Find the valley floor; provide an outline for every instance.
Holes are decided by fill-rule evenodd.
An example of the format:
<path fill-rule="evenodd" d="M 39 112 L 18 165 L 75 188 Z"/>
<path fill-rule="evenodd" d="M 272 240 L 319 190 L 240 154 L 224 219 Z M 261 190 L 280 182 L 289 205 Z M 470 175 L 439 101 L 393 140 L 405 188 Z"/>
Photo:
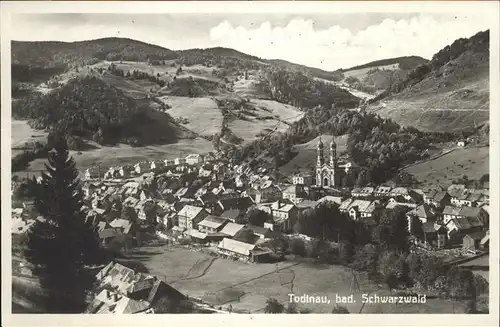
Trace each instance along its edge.
<path fill-rule="evenodd" d="M 144 264 L 152 274 L 164 279 L 174 287 L 188 296 L 200 298 L 206 303 L 216 306 L 226 307 L 231 304 L 235 312 L 249 313 L 263 313 L 266 300 L 272 296 L 285 305 L 289 302 L 289 293 L 300 296 L 304 294 L 315 296 L 327 296 L 331 303 L 323 304 L 299 304 L 299 308 L 304 307 L 311 309 L 315 313 L 330 313 L 336 302 L 336 295 L 345 296 L 350 294 L 351 273 L 349 269 L 342 266 L 321 265 L 298 261 L 289 261 L 276 264 L 268 263 L 250 264 L 214 257 L 206 253 L 185 248 L 164 246 L 165 247 L 145 247 L 131 256 Z M 361 294 L 392 295 L 389 291 L 359 275 L 360 291 L 354 292 L 355 303 L 344 305 L 352 313 L 454 313 L 463 312 L 463 307 L 461 303 L 439 299 L 427 299 L 427 304 L 362 304 Z"/>

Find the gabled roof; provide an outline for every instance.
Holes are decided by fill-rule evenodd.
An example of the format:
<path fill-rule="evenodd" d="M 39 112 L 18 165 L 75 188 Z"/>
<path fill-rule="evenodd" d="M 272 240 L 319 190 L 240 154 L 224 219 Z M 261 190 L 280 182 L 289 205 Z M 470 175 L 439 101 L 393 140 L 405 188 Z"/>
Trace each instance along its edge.
<path fill-rule="evenodd" d="M 225 210 L 220 216 L 220 217 L 229 219 L 233 219 L 234 220 L 238 218 L 242 213 L 239 209 L 228 209 L 230 210 Z"/>
<path fill-rule="evenodd" d="M 468 237 L 476 241 L 481 240 L 486 236 L 486 232 L 484 231 L 477 231 L 479 232 L 468 233 L 463 237 Z"/>
<path fill-rule="evenodd" d="M 433 218 L 435 215 L 434 211 L 427 205 L 426 204 L 420 205 L 406 214 L 414 216 L 421 218 Z"/>
<path fill-rule="evenodd" d="M 270 207 L 272 211 L 288 212 L 295 208 L 296 208 L 293 204 L 289 204 L 284 202 L 285 201 L 275 201 L 277 202 L 273 202 Z"/>
<path fill-rule="evenodd" d="M 247 225 L 248 228 L 252 230 L 255 234 L 262 235 L 267 235 L 270 231 L 270 229 L 268 228 L 257 226 L 251 225 Z"/>
<path fill-rule="evenodd" d="M 218 248 L 219 248 L 233 252 L 243 255 L 249 256 L 251 252 L 255 247 L 255 245 L 245 243 L 231 239 L 227 238 L 225 238 L 219 243 Z"/>
<path fill-rule="evenodd" d="M 366 200 L 361 200 L 355 199 L 348 205 L 348 209 L 346 210 L 350 210 L 353 208 L 360 212 L 372 212 L 375 210 L 375 206 L 376 202 L 374 200 L 373 202 Z"/>
<path fill-rule="evenodd" d="M 392 189 L 390 186 L 386 186 L 380 185 L 381 186 L 376 187 L 374 191 L 375 193 L 388 194 L 389 194 Z"/>
<path fill-rule="evenodd" d="M 205 218 L 205 219 L 198 223 L 199 226 L 202 226 L 212 228 L 218 228 L 222 226 L 227 220 L 224 218 L 219 217 L 211 215 L 210 215 Z"/>
<path fill-rule="evenodd" d="M 221 233 L 234 237 L 241 229 L 245 227 L 244 225 L 243 225 L 230 222 L 228 223 L 227 223 L 221 231 Z"/>
<path fill-rule="evenodd" d="M 479 219 L 475 218 L 456 218 L 451 220 L 447 223 L 450 224 L 452 221 L 458 230 L 465 230 L 478 227 L 482 227 L 483 225 Z"/>
<path fill-rule="evenodd" d="M 186 205 L 179 211 L 178 215 L 187 217 L 188 219 L 192 219 L 194 218 L 204 210 L 202 207 L 198 207 L 190 205 Z"/>
<path fill-rule="evenodd" d="M 447 215 L 458 216 L 461 208 L 452 206 L 445 206 L 445 208 L 443 210 L 443 215 Z"/>

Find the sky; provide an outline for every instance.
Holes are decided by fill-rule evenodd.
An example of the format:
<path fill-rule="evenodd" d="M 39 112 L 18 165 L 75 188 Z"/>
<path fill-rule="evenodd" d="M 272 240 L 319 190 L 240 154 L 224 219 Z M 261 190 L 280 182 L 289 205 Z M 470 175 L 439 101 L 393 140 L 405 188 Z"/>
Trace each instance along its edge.
<path fill-rule="evenodd" d="M 162 46 L 173 50 L 195 48 L 226 47 L 266 59 L 281 59 L 296 63 L 328 70 L 351 67 L 377 60 L 402 56 L 415 55 L 430 59 L 432 55 L 458 38 L 471 36 L 479 32 L 490 28 L 489 23 L 479 14 L 449 13 L 370 13 L 297 15 L 281 14 L 127 14 L 65 14 L 16 14 L 11 17 L 11 36 L 13 40 L 32 41 L 78 41 L 109 37 L 126 37 Z"/>

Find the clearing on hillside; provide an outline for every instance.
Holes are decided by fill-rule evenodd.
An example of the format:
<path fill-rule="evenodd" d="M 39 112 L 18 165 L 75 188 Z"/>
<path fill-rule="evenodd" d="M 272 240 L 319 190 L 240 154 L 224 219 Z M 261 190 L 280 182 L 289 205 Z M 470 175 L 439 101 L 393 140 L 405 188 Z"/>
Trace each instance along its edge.
<path fill-rule="evenodd" d="M 402 97 L 404 96 L 393 97 L 385 99 L 369 107 L 368 111 L 374 112 L 385 118 L 391 118 L 396 122 L 404 126 L 410 126 L 418 128 L 424 131 L 451 131 L 474 126 L 474 124 L 479 125 L 489 121 L 489 78 L 483 78 L 463 86 L 463 87 L 441 92 L 426 92 L 426 94 Z"/>
<path fill-rule="evenodd" d="M 366 77 L 368 72 L 371 70 L 377 69 L 384 70 L 395 70 L 399 69 L 399 63 L 394 64 L 378 66 L 377 66 L 365 68 L 353 70 L 343 72 L 344 76 L 347 77 L 354 77 L 360 80 L 362 80 Z"/>
<path fill-rule="evenodd" d="M 14 156 L 22 152 L 25 147 L 30 143 L 35 142 L 45 143 L 48 133 L 44 131 L 40 130 L 36 130 L 31 128 L 26 120 L 17 120 L 11 119 L 11 148 L 12 152 L 11 155 Z"/>
<path fill-rule="evenodd" d="M 278 132 L 284 132 L 288 130 L 290 124 L 302 118 L 304 113 L 297 109 L 296 107 L 271 100 L 252 99 L 248 104 L 248 109 L 239 112 L 239 118 L 232 118 L 228 120 L 228 127 L 236 136 L 243 139 L 243 145 L 260 137 Z"/>
<path fill-rule="evenodd" d="M 214 150 L 212 143 L 202 138 L 196 138 L 194 139 L 182 139 L 173 144 L 143 146 L 141 147 L 133 147 L 128 145 L 120 144 L 113 146 L 101 146 L 89 141 L 89 143 L 96 148 L 91 150 L 80 152 L 74 151 L 70 151 L 71 156 L 75 159 L 78 170 L 83 170 L 100 165 L 103 169 L 111 167 L 120 166 L 130 164 L 135 164 L 140 161 L 148 160 L 156 160 L 171 159 L 193 153 L 198 153 L 203 154 Z M 29 173 L 38 172 L 45 169 L 44 165 L 48 159 L 37 159 L 31 162 L 26 170 L 14 174 L 24 176 Z"/>
<path fill-rule="evenodd" d="M 223 117 L 221 112 L 214 100 L 207 98 L 195 98 L 172 96 L 163 96 L 158 98 L 158 99 L 172 107 L 166 111 L 171 116 L 179 122 L 183 126 L 195 133 L 203 137 L 211 136 L 221 132 Z"/>
<path fill-rule="evenodd" d="M 316 166 L 317 152 L 317 146 L 320 135 L 314 139 L 306 143 L 295 145 L 292 151 L 297 153 L 297 155 L 284 165 L 279 168 L 282 173 L 288 174 L 299 171 L 309 172 Z M 337 145 L 337 156 L 339 156 L 346 151 L 346 146 L 348 135 L 344 135 L 335 137 L 335 141 Z M 325 147 L 325 155 L 329 156 L 329 144 L 333 137 L 330 135 L 321 135 L 321 139 Z"/>
<path fill-rule="evenodd" d="M 450 185 L 453 181 L 458 179 L 465 175 L 472 180 L 476 180 L 489 173 L 489 146 L 466 146 L 468 147 L 454 149 L 453 151 L 435 159 L 413 165 L 403 170 L 414 175 L 417 180 L 423 185 L 439 184 L 444 185 Z"/>

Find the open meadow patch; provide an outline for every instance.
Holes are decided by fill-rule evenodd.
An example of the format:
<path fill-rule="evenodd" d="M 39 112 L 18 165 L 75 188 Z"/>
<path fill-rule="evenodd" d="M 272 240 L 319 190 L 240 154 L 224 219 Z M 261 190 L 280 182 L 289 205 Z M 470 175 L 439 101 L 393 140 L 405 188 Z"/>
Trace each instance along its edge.
<path fill-rule="evenodd" d="M 182 125 L 188 129 L 201 136 L 210 136 L 220 132 L 221 130 L 223 118 L 222 114 L 215 101 L 209 98 L 195 98 L 172 96 L 165 96 L 158 98 L 163 102 L 172 107 L 166 112 L 175 119 L 179 120 Z"/>
<path fill-rule="evenodd" d="M 437 184 L 441 184 L 445 185 L 449 184 L 465 175 L 471 180 L 476 180 L 489 173 L 489 146 L 469 146 L 462 148 L 458 148 L 440 157 L 408 167 L 405 171 L 415 176 L 418 181 L 424 185 Z"/>
<path fill-rule="evenodd" d="M 36 142 L 45 143 L 48 133 L 42 130 L 37 130 L 30 127 L 27 120 L 19 120 L 11 119 L 11 141 L 12 157 L 22 152 L 24 147 L 30 143 Z"/>

